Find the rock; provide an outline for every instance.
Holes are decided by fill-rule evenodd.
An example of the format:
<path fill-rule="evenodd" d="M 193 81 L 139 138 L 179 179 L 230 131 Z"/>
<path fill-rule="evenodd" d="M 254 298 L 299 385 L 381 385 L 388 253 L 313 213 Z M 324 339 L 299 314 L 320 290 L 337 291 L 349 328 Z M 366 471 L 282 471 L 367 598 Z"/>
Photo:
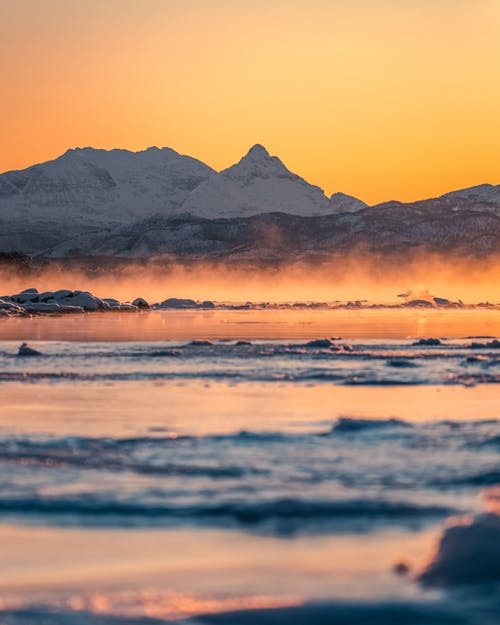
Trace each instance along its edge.
<path fill-rule="evenodd" d="M 21 312 L 23 311 L 23 307 L 11 301 L 6 301 L 4 298 L 0 299 L 0 310 L 2 310 L 14 312 Z"/>
<path fill-rule="evenodd" d="M 59 312 L 70 313 L 81 313 L 85 312 L 83 308 L 84 307 L 70 305 L 66 304 L 59 304 Z"/>
<path fill-rule="evenodd" d="M 184 309 L 195 309 L 200 307 L 198 303 L 192 299 L 188 299 L 168 298 L 159 304 L 159 308 Z"/>
<path fill-rule="evenodd" d="M 73 295 L 73 291 L 64 289 L 62 289 L 53 293 L 53 295 L 54 299 L 58 300 L 66 298 L 74 296 Z"/>
<path fill-rule="evenodd" d="M 210 341 L 206 340 L 194 340 L 190 342 L 189 345 L 194 346 L 210 346 L 214 344 Z"/>
<path fill-rule="evenodd" d="M 30 312 L 61 312 L 61 306 L 57 303 L 32 302 L 27 302 L 23 305 L 24 309 Z"/>
<path fill-rule="evenodd" d="M 251 346 L 252 344 L 250 341 L 240 340 L 235 343 L 235 346 L 239 347 L 244 346 Z"/>
<path fill-rule="evenodd" d="M 201 307 L 204 309 L 214 309 L 216 308 L 214 302 L 207 300 L 202 302 Z"/>
<path fill-rule="evenodd" d="M 107 304 L 110 310 L 120 310 L 121 306 L 121 303 L 117 300 L 113 298 L 103 298 L 101 301 Z"/>
<path fill-rule="evenodd" d="M 136 312 L 140 307 L 128 302 L 123 303 L 114 298 L 107 298 L 101 299 L 86 291 L 61 289 L 55 292 L 47 291 L 40 293 L 33 287 L 15 295 L 0 298 L 0 310 L 6 311 L 10 314 L 37 313 L 82 313 L 86 311 L 104 311 L 109 310 L 127 312 Z M 150 307 L 146 301 L 139 298 L 135 300 L 144 307 Z"/>
<path fill-rule="evenodd" d="M 132 303 L 132 305 L 137 307 L 137 308 L 141 310 L 145 310 L 150 309 L 150 305 L 149 304 L 145 299 L 139 297 L 135 299 L 134 299 Z"/>
<path fill-rule="evenodd" d="M 434 296 L 433 300 L 436 305 L 443 306 L 447 306 L 454 305 L 454 302 L 451 301 L 445 298 L 435 297 Z"/>
<path fill-rule="evenodd" d="M 402 358 L 394 358 L 386 361 L 386 365 L 391 367 L 398 368 L 414 368 L 418 366 L 417 364 L 410 360 Z"/>
<path fill-rule="evenodd" d="M 500 341 L 496 339 L 491 340 L 493 341 L 482 343 L 476 342 L 472 342 L 468 347 L 472 349 L 479 349 L 483 348 L 496 349 L 500 349 Z"/>
<path fill-rule="evenodd" d="M 344 344 L 339 346 L 337 345 L 332 345 L 330 348 L 331 351 L 337 351 L 352 352 L 354 351 L 354 347 L 352 345 Z"/>
<path fill-rule="evenodd" d="M 442 344 L 441 340 L 437 338 L 423 338 L 411 344 L 414 346 L 437 346 Z"/>
<path fill-rule="evenodd" d="M 86 311 L 96 311 L 100 309 L 104 308 L 102 302 L 97 298 L 88 292 L 83 292 L 75 291 L 72 297 L 62 299 L 62 302 L 75 306 L 78 306 L 82 308 Z"/>
<path fill-rule="evenodd" d="M 409 564 L 403 561 L 402 561 L 395 563 L 393 567 L 393 571 L 396 575 L 403 576 L 407 575 L 410 571 L 410 567 Z"/>
<path fill-rule="evenodd" d="M 410 301 L 402 305 L 406 307 L 425 308 L 429 308 L 433 307 L 433 303 L 429 301 L 421 299 L 417 299 Z"/>
<path fill-rule="evenodd" d="M 328 348 L 332 346 L 333 344 L 331 340 L 327 338 L 323 339 L 318 339 L 310 341 L 305 344 L 305 347 L 316 348 Z"/>
<path fill-rule="evenodd" d="M 50 291 L 46 291 L 38 294 L 38 301 L 41 302 L 47 302 L 51 300 L 56 301 L 54 297 L 54 293 Z"/>
<path fill-rule="evenodd" d="M 12 300 L 18 303 L 23 304 L 27 302 L 38 302 L 38 293 L 34 293 L 32 292 L 24 293 L 25 292 L 17 294 L 11 296 Z"/>
<path fill-rule="evenodd" d="M 30 347 L 29 347 L 27 343 L 23 342 L 19 348 L 18 352 L 18 356 L 41 356 L 44 355 L 40 352 Z"/>
<path fill-rule="evenodd" d="M 411 424 L 397 418 L 377 419 L 369 419 L 345 417 L 339 417 L 333 426 L 331 432 L 334 433 L 342 433 L 361 432 L 368 430 L 391 428 L 412 428 Z"/>

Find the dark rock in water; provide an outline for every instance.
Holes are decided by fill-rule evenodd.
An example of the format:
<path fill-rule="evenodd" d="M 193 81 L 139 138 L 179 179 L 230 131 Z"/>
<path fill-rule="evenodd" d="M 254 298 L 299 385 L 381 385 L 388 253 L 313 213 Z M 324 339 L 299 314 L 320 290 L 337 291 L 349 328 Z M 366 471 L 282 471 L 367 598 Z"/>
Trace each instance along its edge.
<path fill-rule="evenodd" d="M 445 298 L 438 297 L 434 297 L 433 299 L 434 303 L 438 306 L 449 308 L 464 308 L 464 304 L 462 300 L 452 301 Z"/>
<path fill-rule="evenodd" d="M 407 575 L 410 571 L 410 566 L 405 562 L 402 561 L 395 563 L 393 567 L 393 572 L 398 575 L 403 576 Z"/>
<path fill-rule="evenodd" d="M 424 339 L 424 338 L 413 343 L 412 345 L 417 346 L 437 346 L 442 344 L 441 340 L 437 338 L 428 338 Z"/>
<path fill-rule="evenodd" d="M 420 299 L 416 299 L 405 303 L 404 306 L 407 307 L 414 308 L 412 307 L 419 308 L 428 308 L 433 307 L 433 303 L 426 300 Z"/>
<path fill-rule="evenodd" d="M 470 364 L 478 362 L 487 362 L 488 360 L 488 356 L 484 356 L 480 355 L 478 356 L 467 356 L 467 357 L 464 362 L 467 364 Z"/>
<path fill-rule="evenodd" d="M 500 349 L 500 341 L 496 339 L 492 340 L 492 341 L 484 343 L 472 342 L 468 347 L 473 349 L 488 348 L 496 349 Z"/>
<path fill-rule="evenodd" d="M 330 348 L 331 351 L 349 352 L 353 352 L 355 348 L 351 345 L 345 344 L 341 345 L 332 345 Z"/>
<path fill-rule="evenodd" d="M 132 303 L 132 305 L 142 310 L 146 310 L 151 308 L 149 304 L 145 299 L 138 297 Z"/>
<path fill-rule="evenodd" d="M 161 308 L 184 309 L 194 309 L 199 308 L 199 304 L 195 301 L 191 299 L 168 298 L 162 302 L 159 306 Z"/>
<path fill-rule="evenodd" d="M 28 344 L 24 342 L 19 348 L 18 352 L 18 356 L 43 356 L 42 352 L 36 350 L 28 346 Z"/>
<path fill-rule="evenodd" d="M 401 358 L 394 358 L 396 359 L 391 359 L 386 362 L 387 366 L 388 366 L 396 368 L 413 368 L 418 366 L 417 364 L 410 360 L 405 359 Z"/>
<path fill-rule="evenodd" d="M 370 430 L 388 428 L 412 428 L 411 424 L 402 420 L 394 418 L 382 419 L 368 419 L 344 417 L 340 417 L 333 426 L 331 431 L 332 433 L 343 432 L 356 432 L 366 430 Z"/>
<path fill-rule="evenodd" d="M 214 309 L 216 308 L 214 302 L 207 300 L 202 302 L 201 307 L 204 309 Z"/>
<path fill-rule="evenodd" d="M 310 341 L 304 345 L 307 347 L 316 348 L 327 348 L 332 346 L 332 342 L 330 339 L 326 338 L 324 339 L 317 339 Z"/>
<path fill-rule="evenodd" d="M 239 347 L 244 346 L 251 346 L 252 344 L 250 341 L 240 340 L 236 342 L 235 346 Z"/>
<path fill-rule="evenodd" d="M 211 346 L 214 344 L 210 341 L 206 340 L 194 340 L 190 342 L 189 345 L 194 346 Z"/>
<path fill-rule="evenodd" d="M 72 297 L 74 293 L 72 290 L 65 289 L 61 289 L 53 293 L 54 299 L 58 300 L 67 298 Z"/>

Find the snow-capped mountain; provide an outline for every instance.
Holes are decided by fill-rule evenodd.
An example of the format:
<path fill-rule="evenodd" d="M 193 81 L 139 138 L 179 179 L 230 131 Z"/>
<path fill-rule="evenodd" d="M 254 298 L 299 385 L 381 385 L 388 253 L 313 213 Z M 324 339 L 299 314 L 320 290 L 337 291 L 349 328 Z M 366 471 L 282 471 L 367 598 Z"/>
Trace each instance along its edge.
<path fill-rule="evenodd" d="M 289 171 L 278 157 L 270 155 L 264 147 L 257 144 L 236 164 L 209 178 L 201 184 L 188 196 L 183 205 L 184 212 L 197 216 L 213 218 L 224 217 L 242 217 L 271 212 L 283 212 L 289 214 L 308 216 L 331 214 L 330 200 L 319 187 L 310 184 L 297 175 Z"/>
<path fill-rule="evenodd" d="M 54 222 L 63 225 L 69 222 L 74 226 L 91 226 L 97 224 L 129 223 L 156 213 L 172 214 L 177 211 L 189 193 L 214 172 L 210 167 L 191 157 L 181 155 L 168 148 L 152 148 L 136 153 L 125 150 L 99 150 L 91 148 L 79 148 L 68 151 L 57 159 L 19 171 L 7 172 L 0 176 L 0 220 L 10 222 Z"/>
<path fill-rule="evenodd" d="M 104 150 L 89 148 L 69 150 L 57 159 L 21 170 L 0 174 L 0 220 L 11 224 L 23 222 L 32 224 L 43 222 L 63 225 L 71 223 L 72 228 L 127 224 L 155 215 L 170 216 L 189 213 L 194 216 L 211 218 L 226 217 L 240 217 L 278 211 L 307 216 L 329 214 L 337 209 L 319 187 L 314 186 L 289 171 L 278 158 L 270 155 L 264 147 L 256 145 L 235 165 L 219 173 L 196 159 L 182 155 L 169 148 L 152 148 L 136 153 L 125 150 Z M 365 205 L 358 201 L 356 205 Z"/>
<path fill-rule="evenodd" d="M 327 197 L 322 190 L 289 171 L 283 163 L 260 145 L 256 145 L 236 164 L 218 173 L 200 161 L 166 148 L 152 148 L 136 153 L 125 150 L 98 150 L 91 148 L 70 150 L 56 160 L 0 175 L 0 252 L 18 252 L 56 257 L 105 256 L 144 258 L 151 256 L 280 259 L 344 253 L 357 248 L 386 254 L 414 249 L 476 255 L 494 254 L 500 249 L 500 187 L 487 184 L 448 193 L 440 197 L 411 203 L 391 202 L 369 207 L 356 198 L 340 193 Z"/>

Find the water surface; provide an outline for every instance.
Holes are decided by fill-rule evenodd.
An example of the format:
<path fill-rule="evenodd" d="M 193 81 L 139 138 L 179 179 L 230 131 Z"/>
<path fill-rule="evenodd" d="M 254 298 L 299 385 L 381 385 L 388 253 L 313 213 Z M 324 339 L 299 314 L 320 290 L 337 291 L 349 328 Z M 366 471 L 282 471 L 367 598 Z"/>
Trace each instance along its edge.
<path fill-rule="evenodd" d="M 415 578 L 432 557 L 443 528 L 457 515 L 482 513 L 499 481 L 500 351 L 492 341 L 500 326 L 497 311 L 313 311 L 178 312 L 1 320 L 0 327 L 0 461 L 1 623 L 66 623 L 154 623 L 195 617 L 198 623 L 336 622 L 494 624 L 499 612 L 480 587 L 464 592 L 423 588 Z M 44 355 L 25 359 L 16 355 L 19 342 L 26 339 Z M 426 337 L 441 337 L 438 345 L 414 344 Z M 404 561 L 408 575 L 395 575 L 394 565 Z M 257 608 L 281 608 L 280 612 L 245 612 Z M 329 337 L 331 342 L 309 343 Z"/>

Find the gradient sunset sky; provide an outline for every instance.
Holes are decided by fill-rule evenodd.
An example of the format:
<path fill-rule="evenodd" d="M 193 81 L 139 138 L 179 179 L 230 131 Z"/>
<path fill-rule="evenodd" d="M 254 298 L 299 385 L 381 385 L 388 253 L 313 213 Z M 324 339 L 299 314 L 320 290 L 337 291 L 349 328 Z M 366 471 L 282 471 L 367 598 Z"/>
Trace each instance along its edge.
<path fill-rule="evenodd" d="M 265 145 L 271 153 L 279 155 L 289 168 L 330 193 L 341 189 L 371 203 L 391 199 L 413 200 L 484 182 L 500 183 L 500 0 L 12 0 L 0 0 L 1 47 L 0 68 L 0 171 L 20 168 L 55 157 L 71 146 L 120 147 L 137 150 L 153 145 L 168 146 L 196 157 L 219 170 L 232 164 L 256 141 Z"/>

